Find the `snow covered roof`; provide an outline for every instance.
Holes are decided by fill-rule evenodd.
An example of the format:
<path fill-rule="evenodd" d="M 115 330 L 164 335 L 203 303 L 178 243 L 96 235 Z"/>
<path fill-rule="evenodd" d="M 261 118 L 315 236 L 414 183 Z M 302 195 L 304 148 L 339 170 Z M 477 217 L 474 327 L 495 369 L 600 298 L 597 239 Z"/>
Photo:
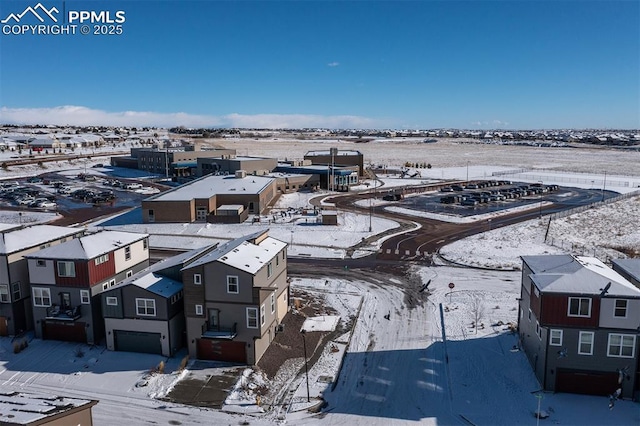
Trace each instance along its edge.
<path fill-rule="evenodd" d="M 155 272 L 145 271 L 143 273 L 139 273 L 132 277 L 124 281 L 117 286 L 119 288 L 129 285 L 133 285 L 147 290 L 162 297 L 170 297 L 183 289 L 183 282 L 179 282 Z"/>
<path fill-rule="evenodd" d="M 34 394 L 12 391 L 4 391 L 0 393 L 0 419 L 5 419 L 6 423 L 2 422 L 2 424 L 42 424 L 43 421 L 48 424 L 47 418 L 54 415 L 59 416 L 61 413 L 74 411 L 82 407 L 89 408 L 96 404 L 97 401 L 85 399 L 71 398 L 52 395 Z"/>
<path fill-rule="evenodd" d="M 640 259 L 615 259 L 611 261 L 617 268 L 623 270 L 629 275 L 635 278 L 636 280 L 640 281 Z"/>
<path fill-rule="evenodd" d="M 640 290 L 623 277 L 596 258 L 591 257 L 564 255 L 551 255 L 547 256 L 523 256 L 522 260 L 528 265 L 532 272 L 530 276 L 534 284 L 542 293 L 557 293 L 591 295 L 599 295 L 606 286 L 611 283 L 606 296 L 640 297 Z"/>
<path fill-rule="evenodd" d="M 83 231 L 80 229 L 49 225 L 35 225 L 23 228 L 5 224 L 2 224 L 3 229 L 0 235 L 0 254 L 9 254 L 30 248 L 39 246 L 52 241 L 77 234 Z"/>
<path fill-rule="evenodd" d="M 254 244 L 252 241 L 263 235 L 266 231 L 259 231 L 259 232 L 232 240 L 218 247 L 214 250 L 184 268 L 186 269 L 217 261 L 246 272 L 254 274 L 267 263 L 273 259 L 287 244 L 271 237 L 267 237 L 261 240 L 258 244 Z"/>
<path fill-rule="evenodd" d="M 335 156 L 355 156 L 362 155 L 359 151 L 355 150 L 338 150 L 335 154 Z M 331 155 L 330 151 L 319 150 L 317 151 L 309 151 L 305 154 L 305 158 L 307 156 L 326 156 Z"/>
<path fill-rule="evenodd" d="M 96 233 L 77 238 L 55 246 L 44 249 L 25 257 L 38 258 L 67 259 L 79 259 L 88 260 L 126 246 L 149 236 L 147 234 L 116 231 L 101 231 Z"/>
<path fill-rule="evenodd" d="M 234 176 L 220 176 L 208 175 L 190 183 L 157 195 L 147 199 L 149 201 L 183 201 L 198 198 L 208 198 L 214 195 L 223 194 L 227 195 L 232 194 L 259 194 L 269 186 L 275 179 L 262 176 L 249 176 L 242 178 L 237 178 Z"/>

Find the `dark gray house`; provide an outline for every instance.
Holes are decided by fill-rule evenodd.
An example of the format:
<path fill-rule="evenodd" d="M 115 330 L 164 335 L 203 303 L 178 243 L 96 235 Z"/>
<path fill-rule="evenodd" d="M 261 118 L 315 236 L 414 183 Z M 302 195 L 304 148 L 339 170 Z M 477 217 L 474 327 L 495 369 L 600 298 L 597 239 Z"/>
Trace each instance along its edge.
<path fill-rule="evenodd" d="M 640 383 L 638 378 L 640 307 L 640 290 L 620 274 L 608 267 L 596 258 L 566 255 L 549 255 L 545 256 L 523 256 L 521 293 L 519 303 L 518 329 L 522 346 L 543 389 L 558 392 L 576 393 L 607 396 L 620 388 L 622 398 L 631 398 L 638 394 Z"/>
<path fill-rule="evenodd" d="M 160 354 L 168 357 L 173 355 L 184 346 L 185 332 L 182 274 L 181 268 L 216 247 L 214 245 L 177 255 L 154 264 L 130 277 L 101 294 L 102 311 L 105 323 L 107 349 L 112 350 Z"/>

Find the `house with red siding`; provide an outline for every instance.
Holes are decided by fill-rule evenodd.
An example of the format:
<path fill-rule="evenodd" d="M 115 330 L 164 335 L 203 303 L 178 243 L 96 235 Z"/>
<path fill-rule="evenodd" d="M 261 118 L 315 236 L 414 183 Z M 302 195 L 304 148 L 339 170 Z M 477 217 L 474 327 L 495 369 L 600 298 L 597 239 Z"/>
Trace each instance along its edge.
<path fill-rule="evenodd" d="M 21 332 L 33 329 L 32 313 L 27 262 L 25 256 L 45 248 L 53 246 L 83 235 L 84 229 L 47 225 L 38 225 L 26 226 L 6 224 L 0 224 L 0 336 L 16 335 Z"/>
<path fill-rule="evenodd" d="M 104 336 L 104 322 L 101 309 L 101 293 L 149 265 L 148 234 L 113 231 L 99 231 L 39 251 L 27 256 L 35 336 L 38 338 L 98 344 Z"/>
<path fill-rule="evenodd" d="M 551 391 L 608 396 L 620 388 L 622 398 L 633 398 L 640 390 L 638 376 L 640 308 L 640 290 L 624 277 L 595 258 L 566 255 L 550 255 L 546 256 L 523 256 L 521 292 L 519 303 L 518 329 L 522 348 L 526 354 L 543 389 Z"/>

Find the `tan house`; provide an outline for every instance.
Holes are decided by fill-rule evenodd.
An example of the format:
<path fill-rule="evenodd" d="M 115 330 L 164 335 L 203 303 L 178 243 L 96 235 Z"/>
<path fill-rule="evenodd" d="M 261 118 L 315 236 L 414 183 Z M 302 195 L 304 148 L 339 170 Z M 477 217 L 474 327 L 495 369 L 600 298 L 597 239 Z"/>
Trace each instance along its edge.
<path fill-rule="evenodd" d="M 249 214 L 261 214 L 276 197 L 276 179 L 263 176 L 248 176 L 242 171 L 238 171 L 235 175 L 227 176 L 208 175 L 174 189 L 153 196 L 142 201 L 143 222 L 147 223 L 160 222 L 170 223 L 183 222 L 220 222 L 225 223 L 234 222 L 238 223 L 244 221 Z"/>
<path fill-rule="evenodd" d="M 225 243 L 183 268 L 184 301 L 187 333 L 187 343 L 190 356 L 202 359 L 256 364 L 262 356 L 278 331 L 278 327 L 288 310 L 289 302 L 289 286 L 287 275 L 286 243 L 268 236 L 268 229 Z"/>
<path fill-rule="evenodd" d="M 0 425 L 49 426 L 65 426 L 69 425 L 92 426 L 93 422 L 91 409 L 99 401 L 65 397 L 54 395 L 46 395 L 41 393 L 35 394 L 7 390 L 0 392 Z"/>

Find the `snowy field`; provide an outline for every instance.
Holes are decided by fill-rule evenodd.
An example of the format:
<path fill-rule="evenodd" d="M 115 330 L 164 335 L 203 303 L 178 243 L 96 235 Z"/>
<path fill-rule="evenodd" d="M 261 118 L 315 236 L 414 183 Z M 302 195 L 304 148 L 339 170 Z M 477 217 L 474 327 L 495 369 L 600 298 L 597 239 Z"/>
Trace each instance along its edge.
<path fill-rule="evenodd" d="M 425 292 L 416 308 L 408 307 L 398 279 L 363 282 L 356 279 L 294 280 L 292 286 L 323 295 L 344 321 L 359 313 L 353 332 L 335 340 L 337 352 L 326 351 L 310 372 L 312 402 L 322 393 L 328 404 L 325 414 L 317 415 L 305 411 L 306 385 L 299 375 L 287 382 L 296 388 L 291 410 L 263 410 L 255 405 L 255 396 L 234 391 L 227 402 L 227 411 L 244 411 L 243 415 L 171 404 L 152 398 L 164 395 L 185 372 L 178 372 L 183 353 L 169 360 L 155 355 L 118 353 L 71 343 L 33 340 L 25 351 L 14 355 L 10 338 L 0 338 L 0 382 L 5 389 L 55 393 L 101 400 L 93 409 L 95 425 L 132 424 L 216 425 L 229 424 L 390 425 L 416 424 L 535 425 L 539 424 L 586 425 L 640 425 L 640 404 L 621 400 L 609 411 L 607 397 L 544 393 L 537 399 L 539 386 L 523 353 L 511 350 L 516 341 L 506 325 L 517 320 L 520 272 L 507 270 L 519 267 L 519 255 L 566 253 L 621 257 L 623 252 L 640 251 L 640 199 L 636 196 L 548 222 L 545 218 L 485 232 L 447 246 L 441 252 L 447 259 L 470 265 L 504 269 L 500 271 L 440 266 L 414 268 L 424 283 L 431 280 L 429 298 Z M 520 177 L 504 176 L 498 179 L 538 181 L 546 168 L 544 182 L 566 179 L 565 185 L 608 189 L 624 193 L 637 188 L 639 153 L 597 149 L 548 149 L 456 143 L 421 144 L 415 141 L 359 144 L 331 142 L 235 141 L 228 147 L 251 147 L 250 154 L 288 156 L 338 144 L 341 149 L 360 149 L 369 161 L 400 167 L 419 152 L 434 167 L 420 171 L 423 179 L 471 179 L 510 169 L 536 169 L 536 173 L 519 171 Z M 189 248 L 232 238 L 268 227 L 271 235 L 293 245 L 290 255 L 344 257 L 346 248 L 369 236 L 369 216 L 341 211 L 339 226 L 331 229 L 304 222 L 304 215 L 274 222 L 220 227 L 190 224 L 116 225 L 112 227 L 153 233 L 152 244 Z M 0 212 L 1 223 L 43 223 L 55 218 L 55 214 Z M 307 195 L 289 194 L 276 207 L 282 211 L 310 206 Z M 398 227 L 385 219 L 372 218 L 373 234 Z M 344 365 L 333 391 L 320 378 L 336 376 L 340 361 Z M 442 303 L 449 363 L 445 356 L 439 310 Z M 386 185 L 407 185 L 407 179 L 380 176 Z M 9 177 L 41 173 L 40 169 L 27 169 L 0 176 Z M 538 422 L 534 415 L 538 404 L 550 417 Z M 165 359 L 165 374 L 149 373 Z M 471 327 L 476 312 L 482 311 L 478 327 Z M 290 371 L 300 371 L 302 360 L 294 361 Z M 283 386 L 285 381 L 266 385 Z M 452 293 L 447 286 L 456 283 Z"/>

